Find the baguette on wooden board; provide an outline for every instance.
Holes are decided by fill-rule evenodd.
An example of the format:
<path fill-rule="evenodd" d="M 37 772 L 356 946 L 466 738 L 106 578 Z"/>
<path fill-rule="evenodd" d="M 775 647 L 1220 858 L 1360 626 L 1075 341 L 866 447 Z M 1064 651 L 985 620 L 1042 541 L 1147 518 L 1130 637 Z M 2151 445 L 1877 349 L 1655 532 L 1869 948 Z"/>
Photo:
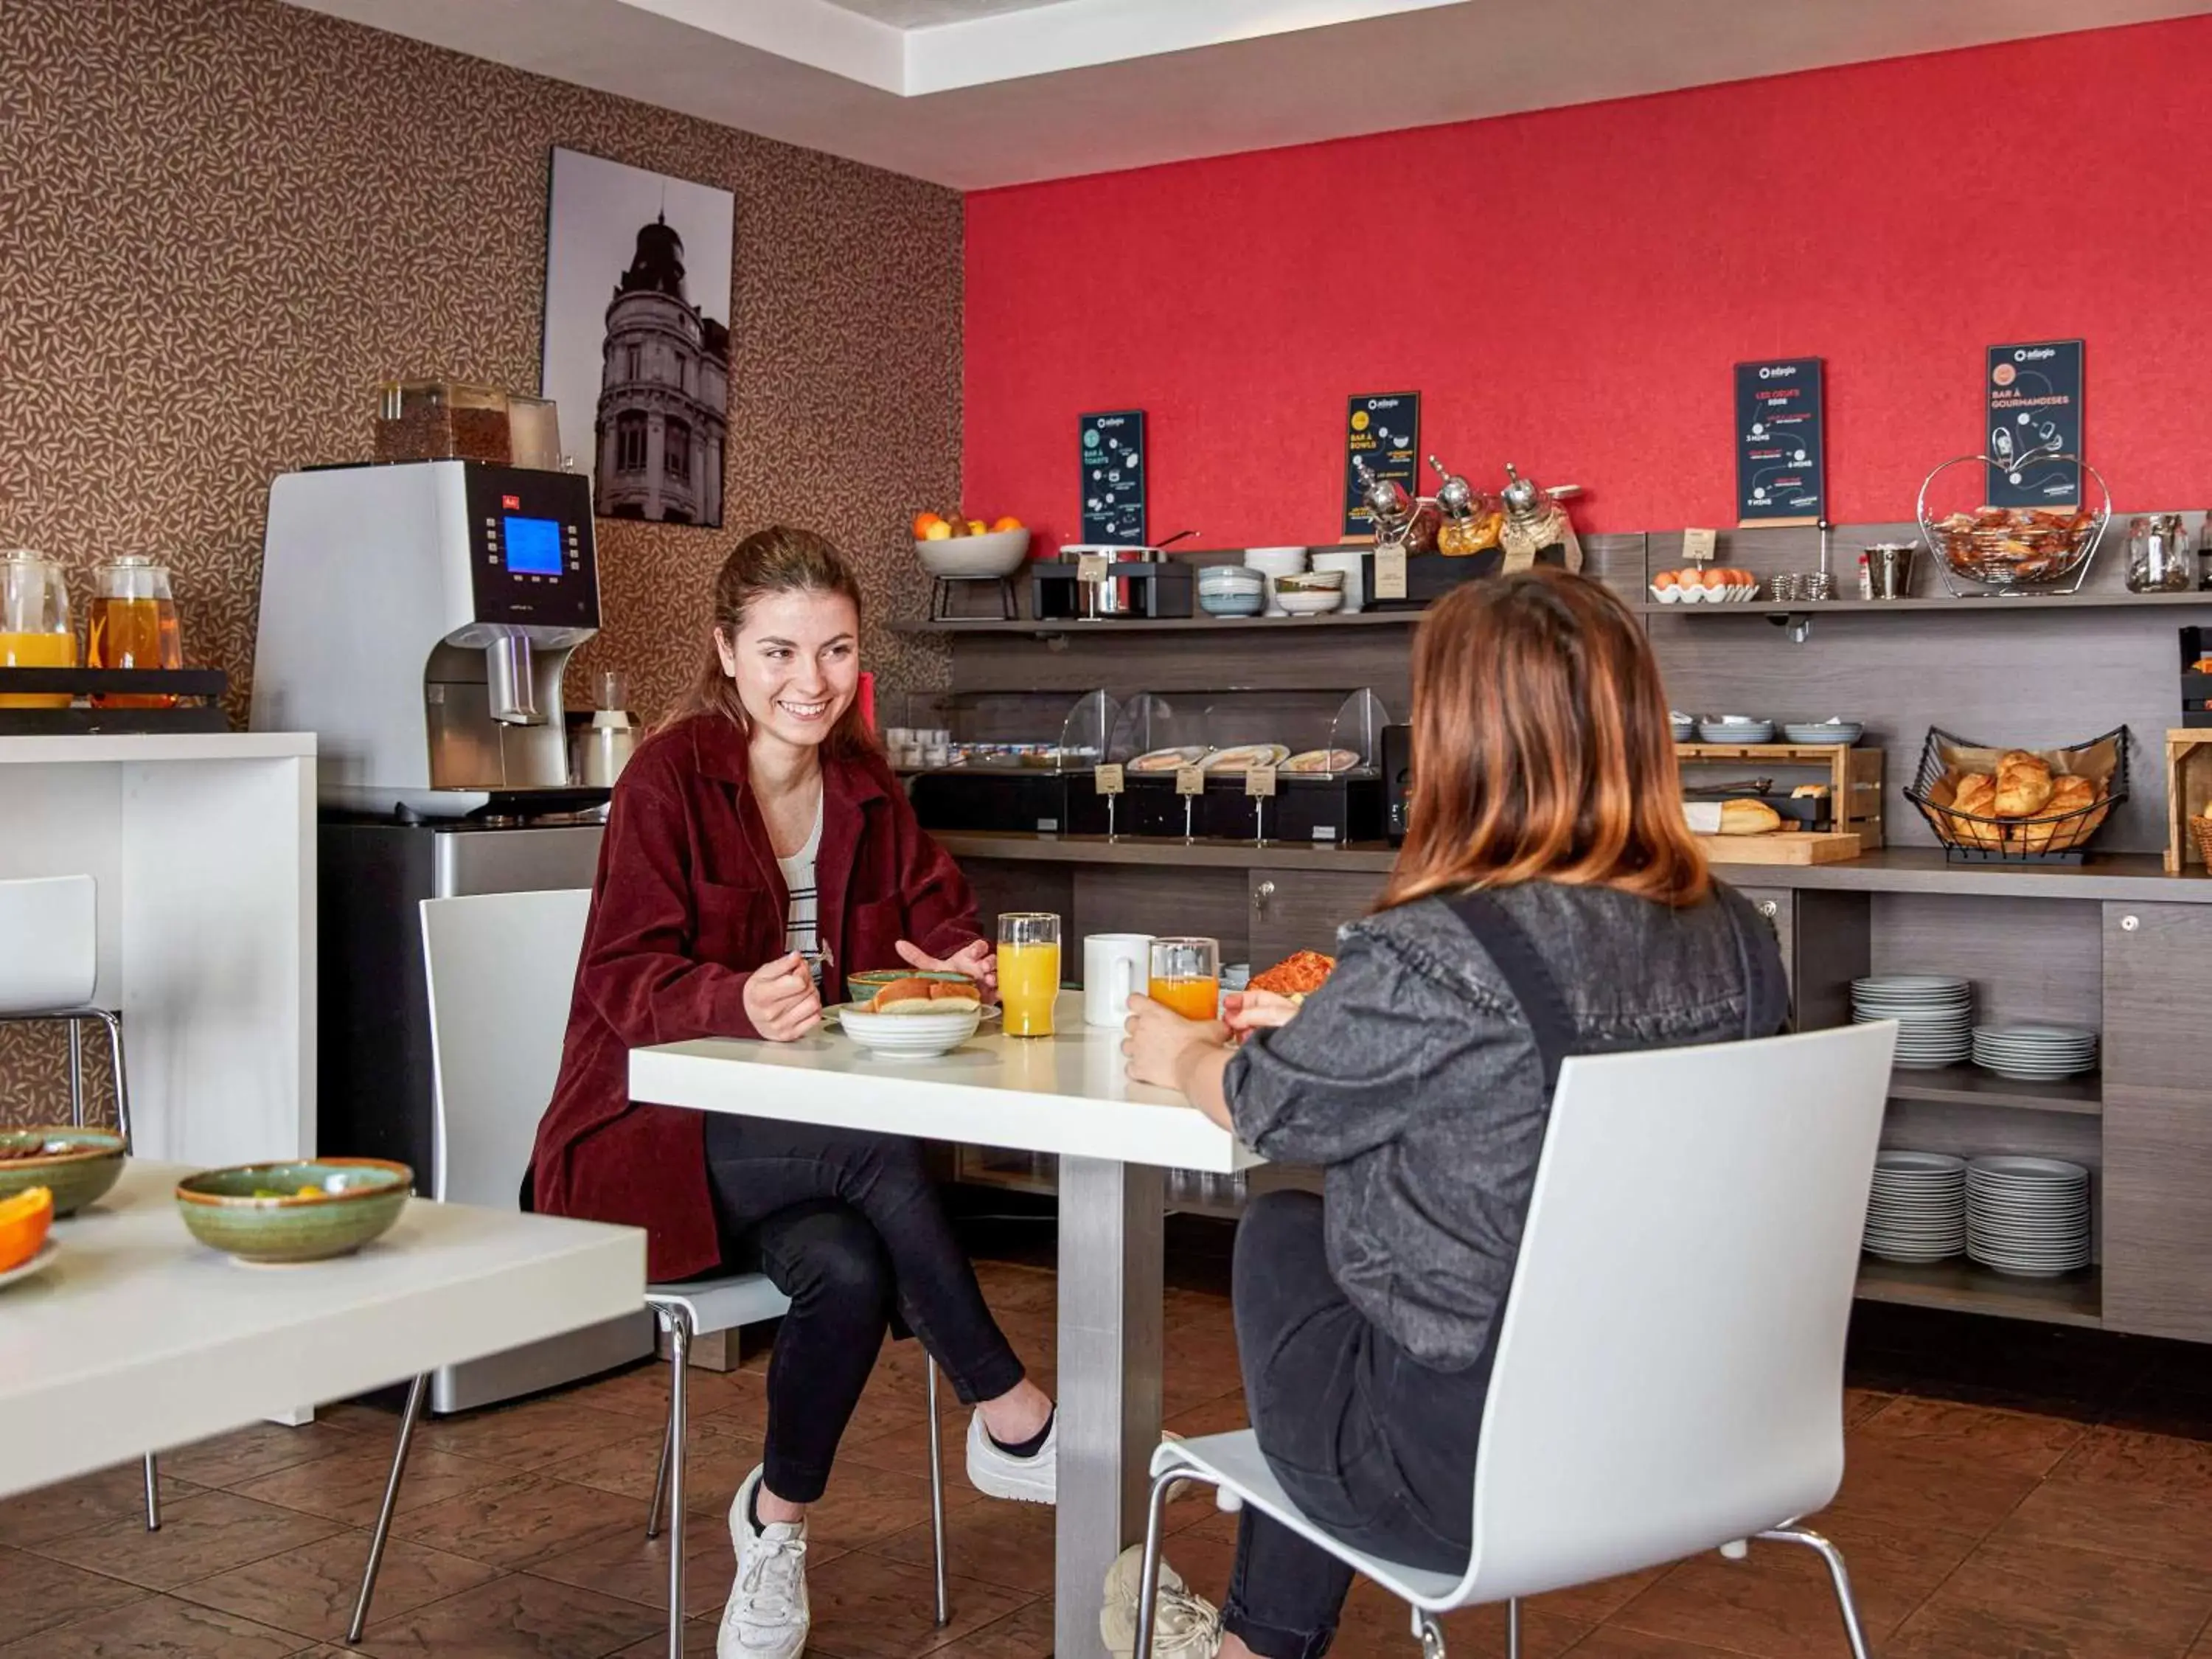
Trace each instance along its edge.
<path fill-rule="evenodd" d="M 1745 836 L 1771 834 L 1782 829 L 1783 818 L 1774 808 L 1763 801 L 1747 799 L 1730 799 L 1722 803 L 1718 833 L 1727 836 Z"/>

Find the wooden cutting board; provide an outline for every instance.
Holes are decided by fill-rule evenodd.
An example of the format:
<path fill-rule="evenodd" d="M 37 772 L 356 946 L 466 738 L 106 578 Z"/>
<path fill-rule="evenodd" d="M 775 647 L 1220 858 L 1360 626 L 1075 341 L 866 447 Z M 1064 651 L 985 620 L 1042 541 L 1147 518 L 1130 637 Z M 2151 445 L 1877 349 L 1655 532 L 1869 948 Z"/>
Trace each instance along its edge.
<path fill-rule="evenodd" d="M 1778 832 L 1761 836 L 1698 835 L 1696 838 L 1703 846 L 1710 860 L 1716 864 L 1791 865 L 1806 866 L 1846 861 L 1859 857 L 1862 850 L 1860 836 L 1851 832 Z"/>

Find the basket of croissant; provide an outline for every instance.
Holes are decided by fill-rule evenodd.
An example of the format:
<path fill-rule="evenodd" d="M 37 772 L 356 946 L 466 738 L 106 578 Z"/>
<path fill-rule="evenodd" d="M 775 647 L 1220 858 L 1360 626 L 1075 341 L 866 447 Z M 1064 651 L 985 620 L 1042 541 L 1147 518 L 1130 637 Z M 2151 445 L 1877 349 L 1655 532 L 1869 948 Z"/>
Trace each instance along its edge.
<path fill-rule="evenodd" d="M 1920 809 L 1954 862 L 2081 863 L 2089 840 L 2118 804 L 2127 799 L 2128 734 L 2124 727 L 2071 747 L 2036 751 L 1984 746 L 1932 727 L 1928 734 L 1916 783 L 1904 792 Z"/>
<path fill-rule="evenodd" d="M 1949 579 L 1954 576 L 2002 592 L 2064 587 L 2068 592 L 2077 591 L 2101 540 L 2111 514 L 2111 500 L 2100 474 L 2085 462 L 2079 465 L 2105 495 L 2101 506 L 2001 507 L 1986 505 L 1938 513 L 1930 502 L 1931 491 L 1948 469 L 1966 465 L 1996 466 L 1987 456 L 1960 457 L 1936 467 L 1923 483 L 1917 514 L 1929 547 L 1938 556 L 1954 593 L 1966 593 Z M 2054 456 L 2053 460 L 2075 459 L 2069 456 Z"/>

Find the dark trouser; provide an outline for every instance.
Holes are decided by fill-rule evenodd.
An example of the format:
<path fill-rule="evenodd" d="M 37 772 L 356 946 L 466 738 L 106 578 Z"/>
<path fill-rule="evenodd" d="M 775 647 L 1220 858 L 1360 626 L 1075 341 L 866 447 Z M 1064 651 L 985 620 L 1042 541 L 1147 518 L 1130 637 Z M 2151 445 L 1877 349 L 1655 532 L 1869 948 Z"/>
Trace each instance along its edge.
<path fill-rule="evenodd" d="M 1419 1364 L 1354 1309 L 1335 1284 L 1325 1258 L 1322 1201 L 1310 1193 L 1279 1192 L 1261 1196 L 1247 1211 L 1237 1237 L 1233 1275 L 1234 1312 L 1249 1409 L 1261 1450 L 1288 1496 L 1317 1526 L 1362 1551 L 1407 1565 L 1455 1573 L 1465 1570 L 1470 1547 L 1474 1452 L 1490 1372 L 1487 1360 L 1464 1372 L 1444 1373 Z M 1243 1512 L 1224 1625 L 1262 1659 L 1316 1659 L 1328 1650 L 1354 1575 L 1348 1566 L 1248 1506 Z"/>
<path fill-rule="evenodd" d="M 758 1267 L 793 1302 L 775 1339 L 769 1370 L 764 1484 L 790 1503 L 812 1503 L 823 1494 L 838 1443 L 872 1370 L 893 1312 L 918 1336 L 968 1404 L 999 1397 L 1021 1382 L 1024 1370 L 986 1306 L 969 1261 L 957 1243 L 915 1142 L 908 1139 L 712 1113 L 706 1122 L 706 1164 L 727 1256 L 735 1266 Z"/>

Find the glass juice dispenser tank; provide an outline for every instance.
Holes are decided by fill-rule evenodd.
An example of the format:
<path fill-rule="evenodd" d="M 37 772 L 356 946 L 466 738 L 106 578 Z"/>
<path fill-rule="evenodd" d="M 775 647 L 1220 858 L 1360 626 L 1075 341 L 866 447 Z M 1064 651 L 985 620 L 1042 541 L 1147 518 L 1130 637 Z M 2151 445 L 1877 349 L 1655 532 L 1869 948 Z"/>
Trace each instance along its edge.
<path fill-rule="evenodd" d="M 105 669 L 175 670 L 182 667 L 179 620 L 167 569 L 144 555 L 124 556 L 98 569 L 87 633 L 87 666 Z M 100 693 L 92 699 L 96 706 L 115 708 L 167 708 L 174 704 L 173 695 Z"/>
<path fill-rule="evenodd" d="M 28 549 L 0 550 L 0 667 L 73 669 L 76 665 L 76 646 L 63 567 Z M 67 708 L 71 699 L 65 694 L 0 695 L 0 708 Z"/>

